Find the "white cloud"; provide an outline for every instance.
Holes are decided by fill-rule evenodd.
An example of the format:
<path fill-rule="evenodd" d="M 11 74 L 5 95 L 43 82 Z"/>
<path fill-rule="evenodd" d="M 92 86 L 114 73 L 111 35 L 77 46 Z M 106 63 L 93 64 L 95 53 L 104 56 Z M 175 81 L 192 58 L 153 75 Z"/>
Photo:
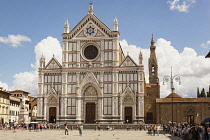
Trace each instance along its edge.
<path fill-rule="evenodd" d="M 8 84 L 6 83 L 2 83 L 0 80 L 0 86 L 1 88 L 2 86 L 3 90 L 8 90 L 9 88 L 8 89 Z"/>
<path fill-rule="evenodd" d="M 17 34 L 19 35 L 8 35 L 8 37 L 0 37 L 0 42 L 7 44 L 9 44 L 13 47 L 17 47 L 21 46 L 21 42 L 31 42 L 31 39 L 28 37 L 21 35 Z"/>
<path fill-rule="evenodd" d="M 47 64 L 49 60 L 53 57 L 53 53 L 55 57 L 61 64 L 62 58 L 62 50 L 61 46 L 59 42 L 56 38 L 50 37 L 46 37 L 48 38 L 44 39 L 41 41 L 36 45 L 34 50 L 35 54 L 36 63 L 31 65 L 33 66 L 32 67 L 37 69 L 39 66 L 39 61 L 43 53 L 43 56 L 44 54 L 46 64 Z"/>
<path fill-rule="evenodd" d="M 161 97 L 165 97 L 170 94 L 171 90 L 170 89 L 170 83 L 165 83 L 165 85 L 162 85 L 164 76 L 169 75 L 170 77 L 171 69 L 171 65 L 173 68 L 173 75 L 179 75 L 181 78 L 181 85 L 178 83 L 174 81 L 174 86 L 178 94 L 183 97 L 196 97 L 197 93 L 197 87 L 203 88 L 204 87 L 208 92 L 208 86 L 210 83 L 210 68 L 209 61 L 207 58 L 206 60 L 204 56 L 198 56 L 194 49 L 186 47 L 185 47 L 181 53 L 179 53 L 172 45 L 171 47 L 171 42 L 161 38 L 157 40 L 156 45 L 156 53 L 158 61 L 159 78 L 161 90 Z M 129 55 L 133 58 L 136 63 L 138 63 L 138 55 L 139 57 L 140 48 L 136 46 L 134 45 L 128 45 L 127 41 L 122 39 L 121 44 L 122 48 L 124 52 L 129 52 Z M 141 50 L 143 54 L 143 61 L 145 72 L 145 78 L 148 83 L 148 61 L 150 50 L 148 49 L 142 49 L 141 47 Z"/>
<path fill-rule="evenodd" d="M 32 63 L 31 65 L 34 70 L 29 72 L 24 72 L 17 74 L 16 74 L 12 77 L 14 78 L 13 83 L 14 86 L 10 88 L 10 90 L 14 90 L 18 89 L 26 91 L 32 94 L 30 95 L 32 96 L 37 96 L 38 88 L 38 73 L 39 61 L 41 57 L 42 53 L 45 57 L 46 61 L 46 64 L 53 56 L 54 53 L 56 60 L 57 58 L 59 62 L 61 62 L 62 50 L 58 40 L 56 38 L 50 37 L 46 37 L 48 38 L 44 39 L 37 44 L 34 49 L 36 61 L 33 65 Z"/>
<path fill-rule="evenodd" d="M 205 42 L 207 43 L 203 43 L 199 46 L 204 49 L 205 49 L 209 47 L 210 43 L 210 41 Z"/>
<path fill-rule="evenodd" d="M 168 0 L 167 3 L 170 4 L 170 10 L 178 10 L 180 12 L 188 12 L 190 7 L 192 7 L 195 2 L 196 4 L 196 0 Z"/>

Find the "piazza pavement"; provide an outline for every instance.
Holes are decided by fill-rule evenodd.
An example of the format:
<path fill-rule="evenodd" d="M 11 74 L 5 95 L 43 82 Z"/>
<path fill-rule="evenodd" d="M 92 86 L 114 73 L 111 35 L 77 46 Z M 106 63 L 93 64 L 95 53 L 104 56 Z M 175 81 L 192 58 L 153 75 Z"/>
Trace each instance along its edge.
<path fill-rule="evenodd" d="M 157 135 L 153 136 L 147 134 L 147 131 L 142 131 L 128 130 L 130 131 L 122 130 L 116 130 L 118 129 L 111 131 L 107 130 L 103 131 L 104 130 L 98 131 L 87 129 L 83 130 L 83 134 L 84 135 L 80 136 L 78 130 L 69 130 L 69 135 L 64 135 L 64 129 L 58 130 L 59 129 L 54 129 L 52 130 L 44 130 L 41 132 L 36 132 L 32 130 L 30 133 L 28 130 L 19 130 L 15 133 L 14 134 L 12 130 L 0 130 L 0 136 L 2 140 L 181 140 L 181 138 L 172 136 L 169 134 L 162 131 L 160 135 L 158 137 Z"/>

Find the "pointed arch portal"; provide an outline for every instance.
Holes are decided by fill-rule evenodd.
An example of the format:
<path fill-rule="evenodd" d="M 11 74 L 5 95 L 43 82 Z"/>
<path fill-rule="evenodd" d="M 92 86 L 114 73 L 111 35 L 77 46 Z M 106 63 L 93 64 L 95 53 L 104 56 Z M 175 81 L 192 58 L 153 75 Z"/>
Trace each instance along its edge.
<path fill-rule="evenodd" d="M 49 123 L 56 123 L 56 107 L 50 107 L 49 110 Z"/>

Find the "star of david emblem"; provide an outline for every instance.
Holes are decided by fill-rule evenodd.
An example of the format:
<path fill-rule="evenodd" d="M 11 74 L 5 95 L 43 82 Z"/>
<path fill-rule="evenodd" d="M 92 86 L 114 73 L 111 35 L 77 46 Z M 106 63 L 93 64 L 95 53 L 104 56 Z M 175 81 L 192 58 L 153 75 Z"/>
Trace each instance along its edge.
<path fill-rule="evenodd" d="M 94 30 L 94 28 L 90 26 L 91 27 L 86 28 L 86 33 L 90 35 L 94 33 L 95 33 Z"/>

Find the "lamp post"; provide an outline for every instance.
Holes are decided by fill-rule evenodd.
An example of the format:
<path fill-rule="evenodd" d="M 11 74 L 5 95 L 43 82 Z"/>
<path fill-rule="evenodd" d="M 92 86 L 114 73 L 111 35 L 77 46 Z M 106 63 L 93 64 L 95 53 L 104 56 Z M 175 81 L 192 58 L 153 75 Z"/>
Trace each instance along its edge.
<path fill-rule="evenodd" d="M 177 83 L 178 81 L 180 86 L 181 84 L 181 80 L 180 76 L 177 75 L 173 76 L 172 71 L 172 66 L 171 69 L 171 76 L 164 76 L 163 80 L 163 84 L 164 86 L 164 82 L 170 82 L 171 84 L 170 85 L 171 89 L 172 101 L 172 127 L 173 125 L 173 94 L 175 89 L 173 83 L 173 81 L 174 79 Z"/>

